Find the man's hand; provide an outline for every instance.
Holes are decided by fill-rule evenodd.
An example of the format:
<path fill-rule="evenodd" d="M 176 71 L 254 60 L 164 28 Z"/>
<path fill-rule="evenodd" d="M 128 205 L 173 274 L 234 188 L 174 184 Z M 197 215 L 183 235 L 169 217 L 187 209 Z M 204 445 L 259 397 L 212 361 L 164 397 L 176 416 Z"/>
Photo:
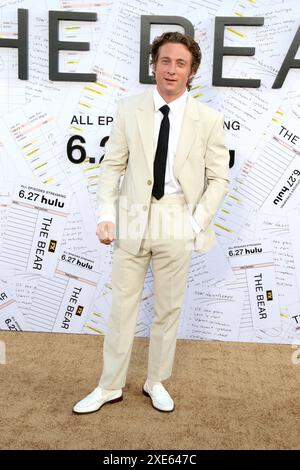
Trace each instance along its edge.
<path fill-rule="evenodd" d="M 115 238 L 115 225 L 113 222 L 107 221 L 103 221 L 97 225 L 97 229 L 96 234 L 100 242 L 107 245 L 111 244 L 112 242 Z"/>

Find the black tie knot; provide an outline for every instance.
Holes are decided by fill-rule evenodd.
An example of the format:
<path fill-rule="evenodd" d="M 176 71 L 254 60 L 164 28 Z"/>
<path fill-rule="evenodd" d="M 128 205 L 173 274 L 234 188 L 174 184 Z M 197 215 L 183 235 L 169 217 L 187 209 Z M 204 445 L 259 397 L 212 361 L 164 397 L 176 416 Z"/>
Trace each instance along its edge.
<path fill-rule="evenodd" d="M 164 117 L 168 116 L 168 114 L 170 110 L 169 106 L 167 105 L 162 106 L 159 110 L 163 113 L 162 114 L 164 115 Z"/>

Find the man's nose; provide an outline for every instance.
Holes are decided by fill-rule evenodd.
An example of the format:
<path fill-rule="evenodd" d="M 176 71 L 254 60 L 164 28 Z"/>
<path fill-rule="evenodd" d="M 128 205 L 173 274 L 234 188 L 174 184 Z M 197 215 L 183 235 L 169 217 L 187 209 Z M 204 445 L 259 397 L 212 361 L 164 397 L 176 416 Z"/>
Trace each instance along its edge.
<path fill-rule="evenodd" d="M 170 75 L 174 75 L 175 73 L 175 64 L 170 64 L 169 63 L 168 72 Z"/>

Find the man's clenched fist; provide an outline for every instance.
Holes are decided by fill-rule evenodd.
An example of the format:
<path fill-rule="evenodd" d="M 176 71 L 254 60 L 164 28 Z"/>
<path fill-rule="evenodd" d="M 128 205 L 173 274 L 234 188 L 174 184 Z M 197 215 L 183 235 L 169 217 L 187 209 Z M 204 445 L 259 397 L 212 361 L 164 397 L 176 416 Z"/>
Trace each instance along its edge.
<path fill-rule="evenodd" d="M 100 242 L 108 245 L 112 243 L 112 242 L 115 238 L 115 224 L 109 221 L 105 221 L 98 224 L 96 234 Z"/>

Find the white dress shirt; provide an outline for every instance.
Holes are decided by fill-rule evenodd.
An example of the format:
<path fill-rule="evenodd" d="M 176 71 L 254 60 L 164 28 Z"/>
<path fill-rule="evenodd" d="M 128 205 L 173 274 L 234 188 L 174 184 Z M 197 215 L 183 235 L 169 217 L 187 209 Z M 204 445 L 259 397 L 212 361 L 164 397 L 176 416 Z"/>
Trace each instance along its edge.
<path fill-rule="evenodd" d="M 163 114 L 159 109 L 166 104 L 170 107 L 169 116 L 170 127 L 165 177 L 165 185 L 164 194 L 183 194 L 183 192 L 173 170 L 177 147 L 181 130 L 182 122 L 188 95 L 187 90 L 178 98 L 169 103 L 166 103 L 159 93 L 157 87 L 155 87 L 153 92 L 154 106 L 155 110 L 154 117 L 154 130 L 153 151 L 155 156 L 161 122 L 163 118 Z M 98 223 L 105 221 L 110 221 L 114 223 L 116 222 L 114 216 L 111 214 L 102 214 L 98 219 Z M 191 214 L 190 219 L 192 227 L 196 234 L 202 230 Z"/>

